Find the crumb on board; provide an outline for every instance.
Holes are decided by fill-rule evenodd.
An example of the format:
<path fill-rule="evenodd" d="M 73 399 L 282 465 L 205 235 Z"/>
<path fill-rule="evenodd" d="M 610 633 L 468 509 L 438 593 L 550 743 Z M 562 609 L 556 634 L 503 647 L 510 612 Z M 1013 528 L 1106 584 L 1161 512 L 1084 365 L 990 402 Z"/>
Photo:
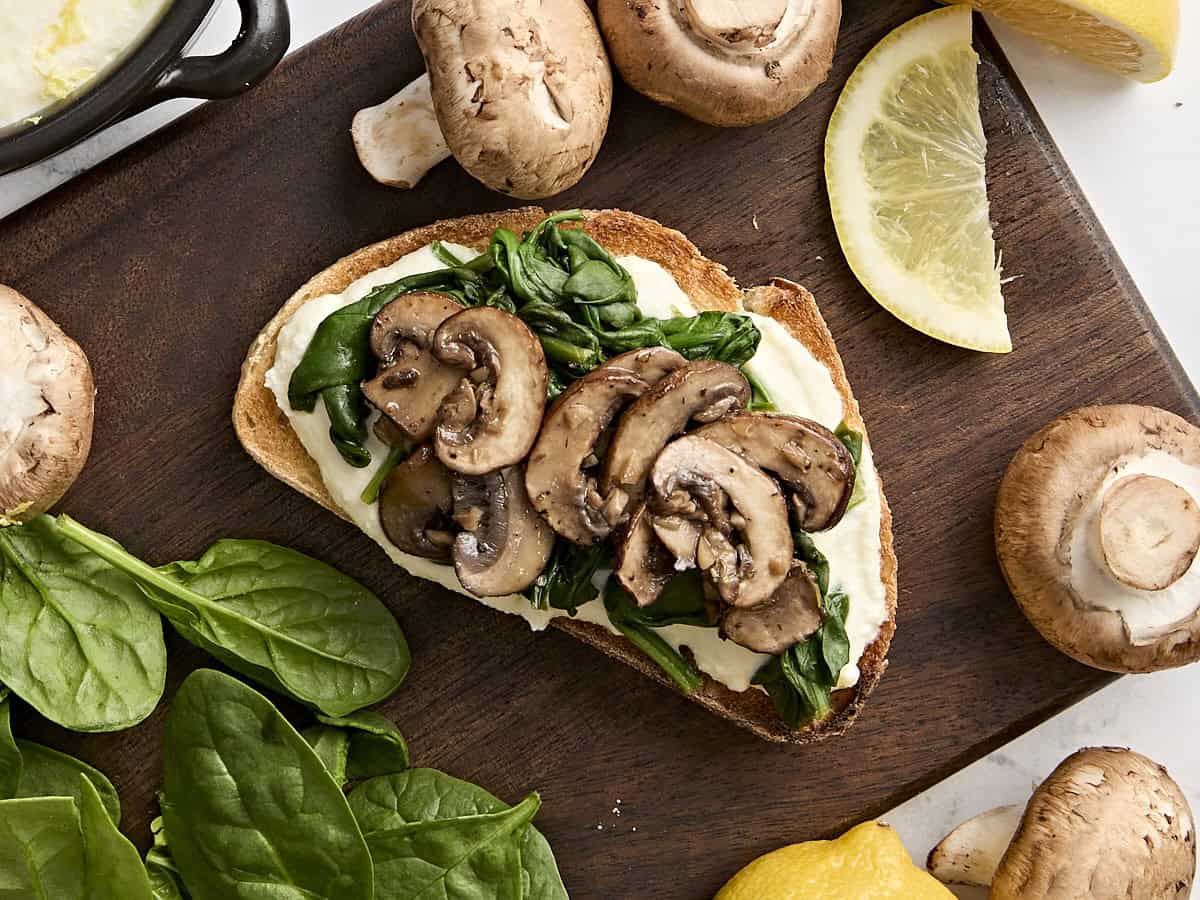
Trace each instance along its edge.
<path fill-rule="evenodd" d="M 757 216 L 755 213 L 752 217 L 752 225 L 756 231 L 760 230 Z"/>

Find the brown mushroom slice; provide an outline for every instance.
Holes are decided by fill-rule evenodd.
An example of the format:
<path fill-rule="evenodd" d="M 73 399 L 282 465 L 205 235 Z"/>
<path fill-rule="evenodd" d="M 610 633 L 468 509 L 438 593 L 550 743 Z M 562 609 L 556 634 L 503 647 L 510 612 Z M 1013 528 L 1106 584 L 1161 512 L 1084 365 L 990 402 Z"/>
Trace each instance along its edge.
<path fill-rule="evenodd" d="M 454 532 L 451 516 L 453 508 L 451 474 L 437 458 L 429 444 L 423 444 L 389 474 L 380 492 L 379 503 L 380 523 L 389 540 L 402 551 L 425 558 L 446 562 L 451 561 Z"/>
<path fill-rule="evenodd" d="M 91 369 L 83 350 L 34 303 L 10 288 L 0 285 L 0 527 L 7 522 L 32 518 L 54 505 L 74 482 L 88 457 L 92 437 L 95 389 Z"/>
<path fill-rule="evenodd" d="M 433 107 L 446 144 L 464 169 L 487 186 L 515 197 L 534 199 L 558 194 L 577 183 L 594 161 L 607 129 L 612 97 L 612 79 L 608 57 L 588 4 L 577 0 L 544 3 L 531 0 L 415 0 L 412 9 L 412 27 L 428 68 Z"/>
<path fill-rule="evenodd" d="M 654 347 L 632 351 L 614 358 L 574 382 L 554 403 L 546 413 L 539 435 L 526 464 L 526 486 L 533 505 L 557 533 L 578 544 L 588 545 L 604 538 L 612 531 L 613 523 L 605 515 L 609 506 L 597 488 L 597 444 L 623 406 L 642 395 L 667 374 L 685 365 L 684 358 L 668 348 Z"/>
<path fill-rule="evenodd" d="M 686 436 L 671 443 L 658 455 L 650 475 L 657 501 L 681 494 L 694 498 L 703 510 L 704 527 L 697 546 L 697 564 L 713 580 L 723 601 L 736 607 L 751 607 L 768 601 L 787 578 L 792 567 L 793 543 L 786 505 L 777 482 L 737 454 L 716 443 L 697 436 Z M 722 522 L 721 501 L 727 501 L 734 511 Z M 731 538 L 735 531 L 742 541 L 736 548 Z"/>
<path fill-rule="evenodd" d="M 531 506 L 524 488 L 524 474 L 519 466 L 512 466 L 481 476 L 456 476 L 453 481 L 454 518 L 464 530 L 456 536 L 453 549 L 454 567 L 462 586 L 471 593 L 480 597 L 503 596 L 526 590 L 538 577 L 548 562 L 555 540 L 554 533 Z"/>
<path fill-rule="evenodd" d="M 853 492 L 856 474 L 854 463 L 848 450 L 835 434 L 817 423 L 800 417 L 782 414 L 745 412 L 732 415 L 699 429 L 695 433 L 739 453 L 749 461 L 779 478 L 790 492 L 793 505 L 802 528 L 809 532 L 826 530 L 837 524 L 844 514 Z"/>
<path fill-rule="evenodd" d="M 462 305 L 447 295 L 430 292 L 414 292 L 399 296 L 384 307 L 373 320 L 370 335 L 370 346 L 380 365 L 376 377 L 362 383 L 363 394 L 370 403 L 397 425 L 411 442 L 424 441 L 432 434 L 442 402 L 458 385 L 463 375 L 462 371 L 438 361 L 430 351 L 434 334 L 441 323 L 463 310 Z"/>
<path fill-rule="evenodd" d="M 820 591 L 814 576 L 802 562 L 796 561 L 783 583 L 767 601 L 752 607 L 729 607 L 722 616 L 721 627 L 723 636 L 737 644 L 755 652 L 778 655 L 808 638 L 820 628 L 823 620 Z"/>
<path fill-rule="evenodd" d="M 752 395 L 749 384 L 737 368 L 722 362 L 703 360 L 690 363 L 666 376 L 640 398 L 622 415 L 609 447 L 600 486 L 600 493 L 611 501 L 612 521 L 620 523 L 626 509 L 632 509 L 644 496 L 647 478 L 656 458 L 671 439 L 685 430 L 690 421 L 712 422 L 731 411 L 744 408 Z"/>
<path fill-rule="evenodd" d="M 633 598 L 639 607 L 647 607 L 656 601 L 663 590 L 678 571 L 673 557 L 656 535 L 652 515 L 643 502 L 633 511 L 624 534 L 618 544 L 614 576 Z"/>
<path fill-rule="evenodd" d="M 1185 900 L 1190 894 L 1196 867 L 1196 828 L 1186 796 L 1162 766 L 1141 755 L 1123 748 L 1086 748 L 1065 759 L 1034 792 L 1013 834 L 1011 812 L 992 811 L 955 830 L 930 855 L 930 869 L 937 878 L 989 886 L 992 900 L 1051 900 L 1086 897 L 1090 900 Z M 1008 834 L 1012 837 L 997 862 L 998 850 Z"/>
<path fill-rule="evenodd" d="M 480 475 L 514 465 L 525 458 L 536 439 L 541 424 L 547 391 L 548 372 L 542 347 L 536 336 L 519 318 L 505 311 L 485 306 L 465 310 L 445 320 L 434 333 L 432 352 L 445 365 L 469 372 L 443 402 L 434 436 L 435 452 L 447 467 L 464 474 Z"/>
<path fill-rule="evenodd" d="M 706 123 L 722 126 L 742 126 L 760 123 L 781 116 L 804 100 L 827 76 L 832 64 L 841 18 L 841 0 L 670 0 L 666 2 L 599 0 L 597 15 L 614 63 L 631 87 L 652 99 Z"/>
<path fill-rule="evenodd" d="M 1134 588 L 1146 591 L 1163 590 L 1178 581 L 1190 568 L 1200 548 L 1200 503 L 1180 486 L 1163 478 L 1147 475 L 1132 475 L 1119 479 L 1105 494 L 1099 516 L 1099 538 L 1104 560 L 1113 577 Z"/>

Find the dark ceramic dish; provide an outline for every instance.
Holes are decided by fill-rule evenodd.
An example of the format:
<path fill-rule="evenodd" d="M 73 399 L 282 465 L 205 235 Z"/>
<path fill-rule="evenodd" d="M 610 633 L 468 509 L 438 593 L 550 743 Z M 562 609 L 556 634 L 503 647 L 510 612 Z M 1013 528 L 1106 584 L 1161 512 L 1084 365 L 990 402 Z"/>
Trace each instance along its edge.
<path fill-rule="evenodd" d="M 174 0 L 141 44 L 134 46 L 92 86 L 44 111 L 38 124 L 17 123 L 0 129 L 0 175 L 59 153 L 110 124 L 169 98 L 184 97 L 212 99 L 236 95 L 263 78 L 282 59 L 291 38 L 286 0 L 237 0 L 242 16 L 241 30 L 227 51 L 212 57 L 185 57 L 187 47 L 213 11 L 219 0 Z"/>

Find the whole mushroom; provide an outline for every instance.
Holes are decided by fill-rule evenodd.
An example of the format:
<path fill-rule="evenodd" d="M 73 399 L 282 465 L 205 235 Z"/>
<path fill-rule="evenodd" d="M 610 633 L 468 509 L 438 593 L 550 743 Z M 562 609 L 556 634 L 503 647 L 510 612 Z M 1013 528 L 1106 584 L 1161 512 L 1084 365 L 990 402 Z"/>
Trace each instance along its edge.
<path fill-rule="evenodd" d="M 1187 798 L 1162 766 L 1139 754 L 1123 748 L 1086 748 L 1065 759 L 1036 790 L 1023 811 L 1014 805 L 989 811 L 960 825 L 932 850 L 928 863 L 929 872 L 945 883 L 989 887 L 991 900 L 1188 900 L 1196 868 L 1195 826 Z"/>
<path fill-rule="evenodd" d="M 588 5 L 582 0 L 414 0 L 411 23 L 429 71 L 386 103 L 360 111 L 351 127 L 361 161 L 378 181 L 409 188 L 449 153 L 474 177 L 489 187 L 518 198 L 535 199 L 556 195 L 577 183 L 595 159 L 607 129 L 612 97 L 612 76 L 604 46 Z"/>
<path fill-rule="evenodd" d="M 1190 663 L 1200 658 L 1200 445 L 1200 429 L 1171 413 L 1153 407 L 1119 405 L 1082 408 L 1060 417 L 1029 439 L 1010 463 L 998 493 L 995 522 L 996 549 L 1003 573 L 1022 610 L 1047 640 L 1063 652 L 1088 665 L 1116 672 L 1146 672 Z"/>
<path fill-rule="evenodd" d="M 650 98 L 706 123 L 721 126 L 747 126 L 779 117 L 806 99 L 826 78 L 832 65 L 841 18 L 841 0 L 598 0 L 598 18 L 614 63 L 627 83 Z"/>
<path fill-rule="evenodd" d="M 81 471 L 90 450 L 93 425 L 95 389 L 91 369 L 84 352 L 38 306 L 11 288 L 0 285 L 0 524 L 32 518 L 50 508 L 66 492 Z"/>

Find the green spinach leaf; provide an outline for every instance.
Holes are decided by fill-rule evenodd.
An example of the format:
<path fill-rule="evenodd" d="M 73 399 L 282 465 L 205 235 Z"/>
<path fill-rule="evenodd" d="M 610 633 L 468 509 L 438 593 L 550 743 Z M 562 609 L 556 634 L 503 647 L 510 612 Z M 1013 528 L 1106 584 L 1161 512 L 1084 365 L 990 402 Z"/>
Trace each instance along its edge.
<path fill-rule="evenodd" d="M 81 877 L 85 864 L 79 817 L 75 801 L 67 796 L 0 800 L 0 884 L 4 896 L 24 900 L 84 900 Z"/>
<path fill-rule="evenodd" d="M 165 686 L 166 655 L 160 619 L 136 585 L 126 574 L 61 533 L 50 516 L 40 516 L 27 523 L 0 528 L 0 681 L 47 718 L 64 727 L 81 731 L 114 731 L 142 722 L 156 706 Z"/>
<path fill-rule="evenodd" d="M 303 735 L 339 784 L 403 771 L 409 767 L 409 752 L 406 742 L 396 725 L 380 714 L 367 710 L 362 710 L 343 717 L 318 716 L 318 724 L 305 730 Z"/>
<path fill-rule="evenodd" d="M 372 900 L 373 868 L 370 854 L 343 794 L 307 743 L 263 696 L 233 678 L 216 671 L 200 669 L 186 679 L 171 704 L 166 723 L 163 817 L 172 857 L 190 894 L 197 900 L 223 900 L 238 896 Z"/>
<path fill-rule="evenodd" d="M 820 551 L 809 534 L 793 526 L 793 539 L 796 556 L 804 562 L 816 578 L 822 598 L 828 593 L 830 568 L 827 558 Z"/>
<path fill-rule="evenodd" d="M 17 738 L 16 744 L 20 751 L 23 764 L 16 797 L 25 798 L 60 796 L 71 797 L 77 804 L 82 805 L 81 776 L 91 783 L 109 817 L 114 824 L 119 824 L 121 813 L 119 796 L 111 782 L 103 773 L 82 761 L 43 745 Z"/>
<path fill-rule="evenodd" d="M 23 766 L 23 758 L 12 734 L 8 700 L 0 700 L 0 801 L 17 797 Z"/>
<path fill-rule="evenodd" d="M 861 462 L 864 437 L 862 433 L 852 429 L 843 421 L 835 428 L 835 434 L 847 448 L 857 470 Z M 857 506 L 866 499 L 864 479 L 856 477 L 855 483 L 850 500 L 847 505 L 847 511 Z"/>
<path fill-rule="evenodd" d="M 385 834 L 408 824 L 446 820 L 503 812 L 509 809 L 508 805 L 480 787 L 432 769 L 414 769 L 395 775 L 370 779 L 361 784 L 350 793 L 350 806 L 366 835 Z M 567 900 L 567 895 L 550 846 L 542 834 L 531 825 L 526 828 L 520 844 L 520 861 L 525 900 Z M 482 892 L 477 896 L 491 896 Z"/>
<path fill-rule="evenodd" d="M 335 782 L 343 788 L 349 780 L 347 772 L 350 744 L 350 734 L 343 729 L 316 724 L 301 731 L 301 735 L 313 750 Z"/>
<path fill-rule="evenodd" d="M 160 814 L 152 820 L 150 827 L 154 845 L 147 852 L 144 863 L 149 879 L 154 900 L 189 900 L 188 895 L 183 887 L 178 870 L 171 855 L 164 828 L 162 816 Z"/>
<path fill-rule="evenodd" d="M 153 900 L 149 878 L 135 847 L 119 832 L 116 825 L 108 815 L 102 800 L 91 780 L 81 773 L 77 789 L 80 796 L 78 811 L 86 868 L 83 874 L 86 900 Z"/>
<path fill-rule="evenodd" d="M 600 593 L 594 582 L 598 571 L 612 565 L 611 547 L 604 543 L 583 547 L 558 538 L 546 567 L 526 593 L 535 609 L 561 609 L 574 616 L 580 606 L 595 599 Z"/>
<path fill-rule="evenodd" d="M 330 715 L 344 715 L 385 698 L 397 688 L 409 670 L 410 658 L 406 641 L 393 616 L 369 590 L 333 568 L 300 553 L 262 541 L 225 539 L 214 544 L 199 560 L 152 568 L 68 517 L 61 516 L 58 529 L 133 577 L 148 598 L 180 634 L 230 667 L 272 689 L 286 693 Z"/>

